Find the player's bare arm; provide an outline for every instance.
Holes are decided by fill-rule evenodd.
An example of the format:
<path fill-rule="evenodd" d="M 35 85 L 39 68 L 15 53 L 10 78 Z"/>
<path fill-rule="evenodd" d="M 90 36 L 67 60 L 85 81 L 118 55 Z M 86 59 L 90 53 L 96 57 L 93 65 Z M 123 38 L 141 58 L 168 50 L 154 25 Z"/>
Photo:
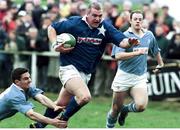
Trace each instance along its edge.
<path fill-rule="evenodd" d="M 129 52 L 120 52 L 115 55 L 115 59 L 118 60 L 124 60 L 132 58 L 139 55 L 143 55 L 147 53 L 147 49 L 138 49 L 137 51 Z"/>
<path fill-rule="evenodd" d="M 35 97 L 40 103 L 47 107 L 54 109 L 54 111 L 60 111 L 66 107 L 62 106 L 57 106 L 52 100 L 45 96 L 41 94 L 37 94 Z"/>
<path fill-rule="evenodd" d="M 160 54 L 160 52 L 159 51 L 157 55 L 156 56 L 156 57 L 158 64 L 154 70 L 152 71 L 155 73 L 156 73 L 160 72 L 163 67 L 164 67 L 164 63 Z"/>
<path fill-rule="evenodd" d="M 32 110 L 34 109 L 30 109 L 30 110 L 26 112 L 26 115 L 31 119 L 35 121 L 37 121 L 49 124 L 54 126 L 58 128 L 62 128 L 63 125 L 63 128 L 67 126 L 67 122 L 66 121 L 62 121 L 56 118 L 52 119 L 44 116 L 34 111 Z"/>
<path fill-rule="evenodd" d="M 55 29 L 51 26 L 49 26 L 48 29 L 48 37 L 50 41 L 52 44 L 53 49 L 58 52 L 63 53 L 67 53 L 71 51 L 73 49 L 75 48 L 73 47 L 69 48 L 65 48 L 63 45 L 62 41 L 58 41 L 57 39 L 57 35 Z"/>

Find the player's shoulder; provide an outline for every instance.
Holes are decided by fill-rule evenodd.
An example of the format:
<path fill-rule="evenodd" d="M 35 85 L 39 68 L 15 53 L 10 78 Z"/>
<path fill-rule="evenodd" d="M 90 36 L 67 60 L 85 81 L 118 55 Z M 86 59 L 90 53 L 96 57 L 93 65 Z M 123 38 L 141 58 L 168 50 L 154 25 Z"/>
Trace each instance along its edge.
<path fill-rule="evenodd" d="M 11 102 L 11 100 L 18 99 L 19 97 L 19 95 L 21 95 L 20 91 L 15 87 L 11 85 L 10 87 L 6 89 L 2 94 L 1 92 L 1 96 L 4 97 L 2 98 L 8 102 Z"/>
<path fill-rule="evenodd" d="M 149 30 L 145 30 L 145 34 L 146 33 L 150 35 L 154 36 L 153 32 Z"/>
<path fill-rule="evenodd" d="M 102 22 L 102 25 L 107 29 L 111 29 L 115 27 L 108 21 L 109 20 L 104 19 Z"/>
<path fill-rule="evenodd" d="M 70 22 L 75 22 L 75 23 L 82 20 L 82 17 L 80 16 L 71 16 L 66 20 L 72 21 Z"/>
<path fill-rule="evenodd" d="M 130 36 L 129 35 L 134 33 L 132 32 L 131 28 L 128 28 L 127 30 L 122 33 L 126 36 Z"/>
<path fill-rule="evenodd" d="M 83 18 L 80 16 L 71 16 L 67 19 L 72 20 L 79 20 Z"/>
<path fill-rule="evenodd" d="M 64 23 L 76 23 L 82 19 L 82 17 L 78 16 L 71 16 L 67 18 L 59 19 L 58 21 L 54 21 L 53 24 Z"/>

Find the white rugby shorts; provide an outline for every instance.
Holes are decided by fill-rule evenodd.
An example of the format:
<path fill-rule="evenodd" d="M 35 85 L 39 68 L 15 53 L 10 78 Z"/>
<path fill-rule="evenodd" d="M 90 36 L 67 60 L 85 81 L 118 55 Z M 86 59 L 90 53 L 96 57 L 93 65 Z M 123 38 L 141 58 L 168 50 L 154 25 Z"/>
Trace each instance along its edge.
<path fill-rule="evenodd" d="M 59 69 L 59 77 L 62 84 L 64 86 L 68 80 L 75 77 L 79 77 L 82 78 L 85 83 L 88 84 L 89 81 L 91 77 L 91 74 L 86 74 L 82 72 L 80 72 L 72 65 L 68 65 L 66 66 L 60 66 Z"/>
<path fill-rule="evenodd" d="M 132 87 L 136 87 L 137 88 L 142 87 L 146 87 L 147 89 L 147 77 L 146 73 L 140 76 L 133 74 L 127 73 L 119 69 L 118 69 L 116 73 L 115 77 L 112 83 L 111 89 L 115 92 L 127 91 L 128 90 Z"/>

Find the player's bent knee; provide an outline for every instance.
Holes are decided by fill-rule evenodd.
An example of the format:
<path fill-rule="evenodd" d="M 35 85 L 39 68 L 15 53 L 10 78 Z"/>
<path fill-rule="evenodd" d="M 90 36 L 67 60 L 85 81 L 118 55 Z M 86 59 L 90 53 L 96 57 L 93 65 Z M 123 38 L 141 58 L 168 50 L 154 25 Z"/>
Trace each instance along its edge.
<path fill-rule="evenodd" d="M 137 105 L 136 107 L 138 112 L 143 112 L 146 108 L 146 106 L 144 105 Z"/>
<path fill-rule="evenodd" d="M 86 104 L 91 100 L 91 96 L 89 95 L 87 96 L 83 96 L 80 100 L 79 104 L 82 105 Z"/>

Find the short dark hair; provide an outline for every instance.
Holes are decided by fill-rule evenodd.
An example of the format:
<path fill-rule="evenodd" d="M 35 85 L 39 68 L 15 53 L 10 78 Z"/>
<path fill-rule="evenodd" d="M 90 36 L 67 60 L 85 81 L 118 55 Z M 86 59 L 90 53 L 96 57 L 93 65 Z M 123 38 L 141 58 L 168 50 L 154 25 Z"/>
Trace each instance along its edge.
<path fill-rule="evenodd" d="M 130 15 L 130 19 L 132 19 L 133 14 L 138 13 L 138 14 L 142 14 L 143 15 L 143 19 L 144 17 L 143 12 L 140 10 L 134 10 L 136 11 L 132 11 Z"/>
<path fill-rule="evenodd" d="M 15 80 L 20 80 L 21 79 L 21 75 L 27 72 L 29 72 L 29 70 L 25 68 L 17 68 L 13 70 L 11 74 L 11 79 L 14 84 L 15 82 Z"/>
<path fill-rule="evenodd" d="M 92 9 L 93 8 L 97 10 L 101 10 L 102 8 L 102 4 L 98 2 L 94 2 L 89 5 L 89 9 Z"/>
<path fill-rule="evenodd" d="M 162 9 L 168 9 L 170 8 L 166 5 L 162 6 Z"/>

